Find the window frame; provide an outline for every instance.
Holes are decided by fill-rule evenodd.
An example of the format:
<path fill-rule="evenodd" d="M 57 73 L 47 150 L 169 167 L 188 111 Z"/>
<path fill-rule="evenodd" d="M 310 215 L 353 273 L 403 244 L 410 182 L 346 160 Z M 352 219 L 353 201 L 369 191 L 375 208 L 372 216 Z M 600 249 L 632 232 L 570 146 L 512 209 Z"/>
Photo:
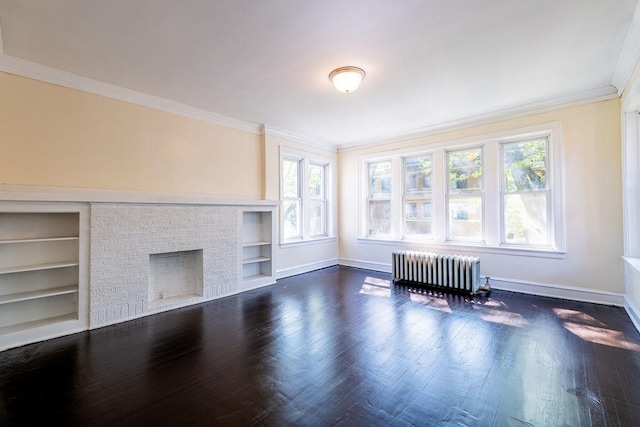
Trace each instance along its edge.
<path fill-rule="evenodd" d="M 422 152 L 413 155 L 408 155 L 402 156 L 402 240 L 433 240 L 433 209 L 434 195 L 433 186 L 434 174 L 433 170 L 434 160 L 434 155 L 432 151 Z M 429 178 L 431 182 L 430 186 L 426 189 L 423 188 L 422 195 L 411 194 L 407 186 L 407 159 L 425 158 L 423 157 L 431 157 L 432 172 Z M 426 200 L 429 204 L 430 208 L 430 217 L 428 220 L 430 224 L 430 232 L 426 235 L 422 235 L 415 233 L 409 234 L 407 231 L 407 222 L 409 219 L 406 210 L 407 206 L 412 203 L 423 203 L 422 214 L 422 218 L 415 219 L 418 221 L 426 221 L 424 214 L 424 203 Z"/>
<path fill-rule="evenodd" d="M 560 121 L 512 129 L 450 141 L 444 141 L 359 156 L 360 189 L 359 230 L 358 242 L 373 244 L 387 244 L 443 250 L 467 250 L 472 252 L 505 253 L 553 258 L 563 258 L 565 253 L 562 134 L 562 125 Z M 502 144 L 533 139 L 541 137 L 548 138 L 547 152 L 548 220 L 548 245 L 515 244 L 504 242 L 503 183 Z M 483 241 L 472 241 L 448 239 L 449 171 L 447 152 L 474 148 L 482 148 L 483 187 L 481 193 L 482 197 Z M 421 156 L 432 153 L 432 232 L 430 237 L 418 236 L 408 236 L 404 229 L 405 190 L 404 159 Z M 368 164 L 383 160 L 392 161 L 392 179 L 396 180 L 391 192 L 391 232 L 389 236 L 368 235 L 368 211 L 367 188 Z"/>
<path fill-rule="evenodd" d="M 484 163 L 485 152 L 483 144 L 478 146 L 471 146 L 462 148 L 444 149 L 446 174 L 445 199 L 446 213 L 446 241 L 455 243 L 484 244 L 486 240 L 485 235 L 486 226 L 485 197 L 485 184 Z M 476 198 L 480 198 L 480 213 L 481 217 L 480 224 L 481 229 L 480 234 L 480 240 L 469 239 L 453 238 L 451 235 L 451 218 L 449 214 L 450 210 L 450 204 L 452 199 Z M 480 188 L 466 191 L 460 190 L 453 192 L 450 185 L 450 177 L 451 171 L 450 166 L 449 155 L 452 153 L 473 150 L 479 150 L 481 159 L 480 166 L 482 172 L 481 177 L 481 184 Z"/>
<path fill-rule="evenodd" d="M 285 247 L 322 241 L 334 238 L 334 221 L 335 211 L 333 200 L 333 171 L 335 163 L 335 159 L 325 156 L 281 146 L 279 167 L 280 197 L 281 204 L 279 221 L 280 229 L 280 246 Z M 301 235 L 294 238 L 285 239 L 283 222 L 282 209 L 283 202 L 288 199 L 284 195 L 283 165 L 284 161 L 298 161 L 298 193 L 300 197 L 300 223 Z M 309 194 L 310 167 L 322 167 L 322 197 L 314 197 Z M 311 201 L 320 201 L 323 208 L 321 228 L 323 232 L 319 234 L 311 234 Z"/>

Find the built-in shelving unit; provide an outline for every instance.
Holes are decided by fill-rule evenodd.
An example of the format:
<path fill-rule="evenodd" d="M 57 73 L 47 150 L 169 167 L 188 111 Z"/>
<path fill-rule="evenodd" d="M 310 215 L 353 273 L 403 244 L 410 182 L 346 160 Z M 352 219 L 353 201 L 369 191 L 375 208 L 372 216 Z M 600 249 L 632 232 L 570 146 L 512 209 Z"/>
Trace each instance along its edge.
<path fill-rule="evenodd" d="M 65 212 L 64 206 L 0 204 L 0 349 L 76 331 L 86 325 L 85 305 L 81 299 L 85 289 L 81 286 L 80 207 L 68 208 L 72 212 Z"/>
<path fill-rule="evenodd" d="M 241 251 L 241 290 L 246 290 L 270 284 L 275 283 L 274 242 L 274 233 L 275 229 L 274 216 L 274 207 L 248 207 L 241 210 L 242 241 L 240 245 Z"/>

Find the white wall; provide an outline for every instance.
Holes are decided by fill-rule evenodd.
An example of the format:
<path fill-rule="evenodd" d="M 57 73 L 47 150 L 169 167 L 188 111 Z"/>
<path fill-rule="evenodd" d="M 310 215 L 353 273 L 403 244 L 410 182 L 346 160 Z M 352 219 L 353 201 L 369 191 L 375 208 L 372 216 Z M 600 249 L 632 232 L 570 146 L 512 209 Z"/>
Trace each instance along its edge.
<path fill-rule="evenodd" d="M 622 305 L 624 288 L 623 262 L 621 258 L 623 245 L 622 232 L 620 101 L 616 99 L 547 112 L 415 139 L 363 148 L 346 149 L 339 152 L 340 236 L 340 263 L 389 271 L 392 250 L 403 248 L 401 244 L 377 244 L 358 239 L 358 210 L 359 156 L 393 150 L 427 146 L 432 144 L 558 121 L 562 123 L 564 157 L 565 225 L 566 255 L 559 259 L 487 253 L 466 252 L 481 257 L 481 274 L 493 277 L 494 286 L 529 292 L 617 304 Z M 423 244 L 422 248 L 429 249 L 429 244 Z"/>

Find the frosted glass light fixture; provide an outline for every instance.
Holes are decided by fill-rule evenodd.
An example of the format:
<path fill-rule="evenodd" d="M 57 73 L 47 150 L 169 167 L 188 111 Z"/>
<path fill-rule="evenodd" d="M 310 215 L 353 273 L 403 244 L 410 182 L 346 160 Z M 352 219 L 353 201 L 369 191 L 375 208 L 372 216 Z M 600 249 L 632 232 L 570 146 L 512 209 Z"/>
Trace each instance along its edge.
<path fill-rule="evenodd" d="M 366 74 L 361 68 L 350 66 L 344 66 L 346 67 L 341 67 L 334 70 L 329 74 L 329 78 L 337 90 L 344 93 L 350 93 L 356 90 L 360 85 Z"/>

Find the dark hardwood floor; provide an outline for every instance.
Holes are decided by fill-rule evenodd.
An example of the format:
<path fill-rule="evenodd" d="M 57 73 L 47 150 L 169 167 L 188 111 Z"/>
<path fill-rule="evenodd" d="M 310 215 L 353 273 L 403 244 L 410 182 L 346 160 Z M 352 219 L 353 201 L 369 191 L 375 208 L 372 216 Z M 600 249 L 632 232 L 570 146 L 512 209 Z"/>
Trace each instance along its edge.
<path fill-rule="evenodd" d="M 640 426 L 640 337 L 623 309 L 494 290 L 491 297 L 467 301 L 462 296 L 444 295 L 391 284 L 389 274 L 342 267 L 334 267 L 278 281 L 278 285 L 207 303 L 7 351 L 0 353 L 0 425 L 162 426 L 167 425 L 276 425 L 325 426 L 329 425 L 608 426 Z"/>

